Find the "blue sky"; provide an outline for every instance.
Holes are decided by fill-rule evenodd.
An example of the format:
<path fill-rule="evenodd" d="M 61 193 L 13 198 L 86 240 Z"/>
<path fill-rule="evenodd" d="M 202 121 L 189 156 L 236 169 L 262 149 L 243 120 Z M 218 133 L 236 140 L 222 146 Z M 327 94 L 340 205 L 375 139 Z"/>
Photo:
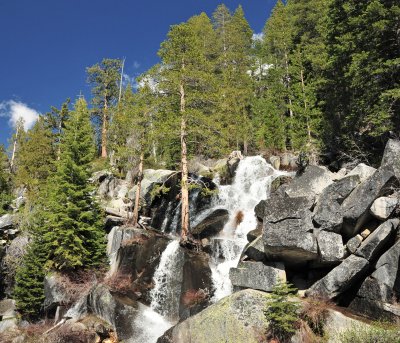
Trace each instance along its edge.
<path fill-rule="evenodd" d="M 126 72 L 132 79 L 158 62 L 157 51 L 161 42 L 165 39 L 170 25 L 185 21 L 193 15 L 205 12 L 210 15 L 221 2 L 214 0 L 144 0 L 0 0 L 0 144 L 6 144 L 12 130 L 12 121 L 22 114 L 32 124 L 37 113 L 47 112 L 52 105 L 58 107 L 68 97 L 75 99 L 80 92 L 90 99 L 90 89 L 86 82 L 85 68 L 107 58 L 119 58 L 126 57 Z M 242 3 L 247 19 L 255 33 L 260 33 L 276 0 L 226 0 L 225 4 L 232 10 Z"/>

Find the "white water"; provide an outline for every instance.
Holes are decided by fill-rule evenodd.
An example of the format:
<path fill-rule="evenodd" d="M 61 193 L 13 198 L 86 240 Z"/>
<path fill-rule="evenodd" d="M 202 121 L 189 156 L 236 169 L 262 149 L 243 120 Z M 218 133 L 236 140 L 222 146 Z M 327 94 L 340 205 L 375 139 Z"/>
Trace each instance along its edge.
<path fill-rule="evenodd" d="M 161 256 L 159 265 L 158 266 L 153 277 L 155 284 L 154 288 L 153 288 L 150 293 L 151 303 L 149 307 L 164 317 L 173 318 L 178 315 L 179 307 L 180 290 L 182 279 L 182 272 L 183 258 L 178 240 L 172 240 L 167 246 Z"/>
<path fill-rule="evenodd" d="M 260 156 L 246 157 L 240 162 L 232 185 L 219 186 L 219 198 L 216 208 L 226 208 L 229 212 L 229 220 L 219 235 L 214 241 L 213 257 L 210 265 L 212 272 L 212 276 L 215 292 L 212 301 L 216 302 L 222 298 L 232 293 L 232 286 L 229 276 L 230 269 L 236 267 L 239 261 L 241 253 L 247 243 L 246 234 L 257 227 L 257 220 L 254 213 L 254 208 L 260 201 L 268 198 L 270 191 L 272 181 L 279 176 L 288 174 L 276 170 Z M 243 217 L 238 222 L 238 217 Z"/>

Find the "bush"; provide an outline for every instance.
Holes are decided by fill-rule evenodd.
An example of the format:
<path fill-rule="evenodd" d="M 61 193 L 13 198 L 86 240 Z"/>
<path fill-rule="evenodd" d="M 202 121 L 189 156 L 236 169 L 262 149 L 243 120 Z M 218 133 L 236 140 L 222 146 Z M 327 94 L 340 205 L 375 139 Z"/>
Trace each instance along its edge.
<path fill-rule="evenodd" d="M 300 304 L 294 300 L 289 299 L 290 295 L 298 290 L 291 285 L 282 281 L 275 285 L 271 294 L 271 299 L 267 305 L 268 307 L 264 310 L 264 314 L 269 323 L 268 329 L 269 337 L 280 342 L 288 342 L 296 331 L 299 322 L 298 315 Z"/>
<path fill-rule="evenodd" d="M 400 327 L 386 327 L 378 324 L 376 325 L 367 326 L 365 325 L 355 325 L 350 329 L 343 332 L 339 334 L 338 339 L 341 343 L 400 343 Z"/>
<path fill-rule="evenodd" d="M 329 313 L 328 310 L 331 304 L 323 300 L 313 299 L 308 299 L 304 304 L 301 311 L 300 315 L 301 319 L 305 321 L 315 335 L 323 337 L 325 333 L 324 330 L 326 319 Z"/>

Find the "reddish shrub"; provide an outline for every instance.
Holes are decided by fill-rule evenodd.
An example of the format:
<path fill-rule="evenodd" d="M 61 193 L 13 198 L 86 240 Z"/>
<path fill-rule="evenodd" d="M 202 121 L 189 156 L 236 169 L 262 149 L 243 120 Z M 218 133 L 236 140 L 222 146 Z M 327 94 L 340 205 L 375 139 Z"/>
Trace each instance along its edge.
<path fill-rule="evenodd" d="M 200 304 L 208 300 L 209 296 L 209 293 L 207 289 L 197 289 L 199 290 L 193 289 L 189 289 L 183 294 L 182 301 L 183 304 L 188 307 L 192 307 L 196 305 Z"/>

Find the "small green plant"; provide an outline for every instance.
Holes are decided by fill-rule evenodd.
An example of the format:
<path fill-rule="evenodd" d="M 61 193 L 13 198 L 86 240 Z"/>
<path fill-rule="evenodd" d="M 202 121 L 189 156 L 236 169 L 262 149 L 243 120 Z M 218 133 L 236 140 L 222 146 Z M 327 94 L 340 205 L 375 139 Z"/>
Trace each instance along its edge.
<path fill-rule="evenodd" d="M 382 323 L 376 323 L 373 325 L 354 325 L 349 329 L 343 332 L 338 335 L 338 341 L 342 343 L 400 343 L 400 328 L 394 326 L 382 325 Z"/>
<path fill-rule="evenodd" d="M 151 191 L 150 192 L 150 196 L 152 201 L 156 198 L 168 193 L 170 190 L 170 188 L 165 186 L 164 184 L 162 185 L 155 185 Z"/>
<path fill-rule="evenodd" d="M 268 331 L 270 338 L 282 343 L 290 341 L 291 336 L 296 332 L 298 321 L 298 312 L 300 308 L 300 304 L 293 299 L 290 299 L 290 295 L 295 293 L 298 290 L 291 284 L 281 281 L 276 285 L 274 286 L 270 297 L 271 299 L 267 305 L 268 307 L 264 310 L 264 314 L 269 323 Z"/>

